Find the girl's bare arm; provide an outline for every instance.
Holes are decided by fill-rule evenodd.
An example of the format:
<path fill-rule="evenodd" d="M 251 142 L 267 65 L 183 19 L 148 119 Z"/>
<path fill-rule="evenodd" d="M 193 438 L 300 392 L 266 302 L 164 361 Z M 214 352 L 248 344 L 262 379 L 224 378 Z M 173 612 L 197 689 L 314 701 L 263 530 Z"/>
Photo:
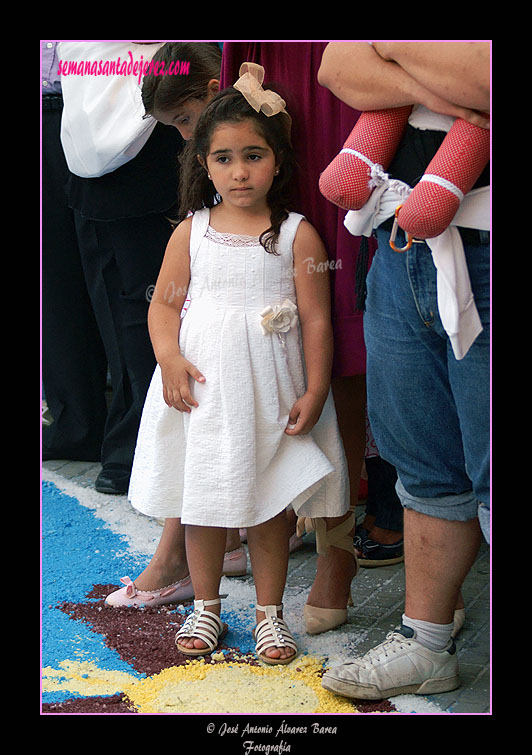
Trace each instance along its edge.
<path fill-rule="evenodd" d="M 148 312 L 148 323 L 150 335 L 156 359 L 161 369 L 163 386 L 163 396 L 166 404 L 188 414 L 192 408 L 198 405 L 190 393 L 189 377 L 203 383 L 205 379 L 197 368 L 182 356 L 179 346 L 179 336 L 181 321 L 181 311 L 186 299 L 190 277 L 190 267 L 189 248 L 191 220 L 186 218 L 175 230 L 168 244 Z"/>
<path fill-rule="evenodd" d="M 294 405 L 290 413 L 289 424 L 296 427 L 284 431 L 290 435 L 304 434 L 309 432 L 320 417 L 330 387 L 333 351 L 333 337 L 330 308 L 329 261 L 322 241 L 311 224 L 304 220 L 299 225 L 293 246 L 295 283 L 307 378 L 307 391 Z"/>

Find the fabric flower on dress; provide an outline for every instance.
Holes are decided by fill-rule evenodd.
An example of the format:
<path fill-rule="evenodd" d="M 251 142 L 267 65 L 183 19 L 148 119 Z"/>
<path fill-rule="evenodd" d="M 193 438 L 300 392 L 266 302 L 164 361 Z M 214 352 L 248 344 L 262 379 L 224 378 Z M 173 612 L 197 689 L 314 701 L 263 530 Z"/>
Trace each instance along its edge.
<path fill-rule="evenodd" d="M 259 315 L 262 317 L 261 326 L 264 336 L 272 333 L 276 333 L 284 348 L 285 345 L 284 333 L 288 332 L 297 322 L 298 317 L 297 312 L 297 306 L 291 301 L 287 299 L 280 305 L 272 306 L 268 305 Z"/>

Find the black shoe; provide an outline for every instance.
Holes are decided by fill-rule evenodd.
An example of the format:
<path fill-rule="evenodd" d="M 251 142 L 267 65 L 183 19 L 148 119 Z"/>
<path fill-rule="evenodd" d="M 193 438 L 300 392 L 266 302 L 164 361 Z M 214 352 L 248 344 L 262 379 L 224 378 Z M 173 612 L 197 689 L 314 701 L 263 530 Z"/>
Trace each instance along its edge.
<path fill-rule="evenodd" d="M 130 471 L 124 468 L 118 468 L 108 467 L 101 470 L 95 482 L 95 487 L 96 491 L 109 494 L 124 495 L 128 492 L 130 476 Z"/>
<path fill-rule="evenodd" d="M 358 560 L 360 566 L 369 568 L 396 564 L 404 561 L 403 538 L 392 544 L 385 545 L 376 542 L 367 536 L 362 542 L 360 546 L 360 553 Z"/>
<path fill-rule="evenodd" d="M 354 536 L 353 541 L 354 546 L 357 551 L 361 552 L 363 544 L 369 537 L 369 533 L 367 529 L 360 527 L 362 528 L 357 528 Z"/>

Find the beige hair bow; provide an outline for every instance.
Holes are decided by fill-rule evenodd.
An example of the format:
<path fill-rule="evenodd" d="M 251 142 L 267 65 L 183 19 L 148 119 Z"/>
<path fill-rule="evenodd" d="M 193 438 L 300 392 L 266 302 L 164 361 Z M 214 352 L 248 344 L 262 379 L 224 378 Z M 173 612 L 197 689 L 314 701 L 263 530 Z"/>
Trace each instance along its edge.
<path fill-rule="evenodd" d="M 233 85 L 235 89 L 241 93 L 257 113 L 261 111 L 268 117 L 278 114 L 280 112 L 284 112 L 287 116 L 286 103 L 277 93 L 270 90 L 264 90 L 262 86 L 264 79 L 265 70 L 261 65 L 251 62 L 245 62 L 240 66 L 239 73 L 239 78 Z"/>

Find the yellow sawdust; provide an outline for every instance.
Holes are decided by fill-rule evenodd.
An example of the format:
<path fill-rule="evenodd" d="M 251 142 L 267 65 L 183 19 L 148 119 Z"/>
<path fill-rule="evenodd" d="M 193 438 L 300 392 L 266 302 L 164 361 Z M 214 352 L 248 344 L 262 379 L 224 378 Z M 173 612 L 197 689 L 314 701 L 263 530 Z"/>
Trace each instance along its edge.
<path fill-rule="evenodd" d="M 351 701 L 334 695 L 322 687 L 320 673 L 323 667 L 323 659 L 301 656 L 289 666 L 252 666 L 245 662 L 207 663 L 202 660 L 192 660 L 183 665 L 171 667 L 145 679 L 139 679 L 129 673 L 102 669 L 90 661 L 64 661 L 59 663 L 59 669 L 44 667 L 42 674 L 42 687 L 44 692 L 66 691 L 84 696 L 112 695 L 122 691 L 140 713 L 230 713 L 234 714 L 253 713 L 262 714 L 287 713 L 358 713 Z"/>
<path fill-rule="evenodd" d="M 190 661 L 186 665 L 172 667 L 123 690 L 140 713 L 222 713 L 235 714 L 250 713 L 263 714 L 286 713 L 357 713 L 356 708 L 349 700 L 337 697 L 323 688 L 318 673 L 322 668 L 322 660 L 303 656 L 289 666 L 251 666 L 245 663 L 206 664 L 202 661 Z"/>
<path fill-rule="evenodd" d="M 121 691 L 126 686 L 130 687 L 134 679 L 130 673 L 102 669 L 92 662 L 88 661 L 72 661 L 66 660 L 59 663 L 59 670 L 51 667 L 44 667 L 42 671 L 42 686 L 43 692 L 65 691 L 85 696 L 111 695 Z"/>

